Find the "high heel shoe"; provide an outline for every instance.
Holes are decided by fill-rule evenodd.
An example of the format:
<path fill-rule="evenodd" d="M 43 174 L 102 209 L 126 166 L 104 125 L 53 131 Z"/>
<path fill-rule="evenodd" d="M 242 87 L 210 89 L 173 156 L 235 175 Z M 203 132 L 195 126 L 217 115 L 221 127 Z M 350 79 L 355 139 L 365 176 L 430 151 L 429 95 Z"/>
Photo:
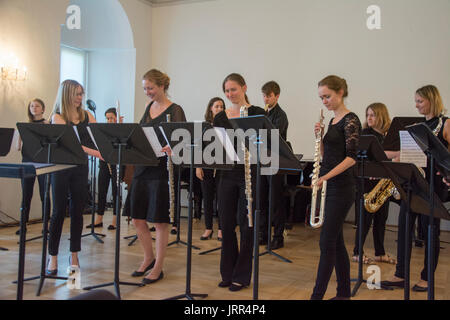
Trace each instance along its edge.
<path fill-rule="evenodd" d="M 154 267 L 156 260 L 155 258 L 144 270 L 145 271 L 139 272 L 141 271 L 135 271 L 130 275 L 133 277 L 140 277 L 142 276 L 148 271 Z"/>
<path fill-rule="evenodd" d="M 161 269 L 160 276 L 159 274 L 158 278 L 154 279 L 143 278 L 142 283 L 142 285 L 145 285 L 154 283 L 160 280 L 164 277 L 163 271 Z"/>
<path fill-rule="evenodd" d="M 206 240 L 211 239 L 213 235 L 213 231 L 211 231 L 211 233 L 207 236 L 206 237 L 202 235 L 200 238 L 200 240 Z"/>
<path fill-rule="evenodd" d="M 58 268 L 57 268 L 53 270 L 48 269 L 48 264 L 49 266 L 50 259 L 48 259 L 47 264 L 46 276 L 47 275 L 52 276 L 56 276 L 58 271 Z"/>

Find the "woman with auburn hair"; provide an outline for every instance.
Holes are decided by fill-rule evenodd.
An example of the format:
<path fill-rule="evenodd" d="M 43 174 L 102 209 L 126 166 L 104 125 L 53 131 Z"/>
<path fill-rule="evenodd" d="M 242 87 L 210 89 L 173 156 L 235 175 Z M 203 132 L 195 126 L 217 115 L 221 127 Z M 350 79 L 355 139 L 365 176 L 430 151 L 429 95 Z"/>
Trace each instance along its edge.
<path fill-rule="evenodd" d="M 334 116 L 329 123 L 328 129 L 322 140 L 321 148 L 322 160 L 320 171 L 320 177 L 317 182 L 318 188 L 322 187 L 324 181 L 327 181 L 324 218 L 320 236 L 320 257 L 315 286 L 310 300 L 323 300 L 326 290 L 334 268 L 336 272 L 337 284 L 337 292 L 335 300 L 345 300 L 350 299 L 350 263 L 343 236 L 343 225 L 346 217 L 355 199 L 355 181 L 352 168 L 356 161 L 361 125 L 358 116 L 349 110 L 344 103 L 344 98 L 348 97 L 348 90 L 346 80 L 333 75 L 325 78 L 318 83 L 318 93 L 323 104 L 328 110 L 333 112 Z M 316 135 L 323 131 L 319 121 L 314 128 Z"/>
<path fill-rule="evenodd" d="M 137 270 L 132 273 L 132 277 L 140 277 L 146 275 L 147 271 L 151 271 L 142 281 L 143 285 L 150 284 L 160 280 L 165 276 L 162 269 L 168 243 L 170 218 L 169 213 L 169 194 L 167 162 L 167 156 L 159 158 L 159 166 L 136 166 L 132 182 L 130 198 L 132 220 L 134 225 L 144 253 L 143 261 Z M 145 94 L 150 100 L 139 124 L 146 124 L 154 126 L 166 121 L 168 114 L 173 122 L 185 122 L 186 118 L 182 108 L 168 99 L 167 93 L 170 83 L 170 77 L 158 70 L 152 69 L 143 76 L 142 84 Z M 153 241 L 147 222 L 153 223 L 156 231 L 156 255 L 153 250 Z M 170 152 L 170 147 L 166 146 L 161 150 L 166 153 Z M 157 134 L 161 134 L 158 129 Z"/>
<path fill-rule="evenodd" d="M 375 253 L 375 261 L 395 264 L 396 260 L 386 253 L 384 246 L 385 227 L 389 212 L 389 199 L 380 207 L 378 211 L 371 213 L 364 208 L 364 220 L 361 249 L 363 247 L 366 238 L 373 221 L 373 234 Z M 381 146 L 390 127 L 391 121 L 387 107 L 382 103 L 372 103 L 366 109 L 366 121 L 363 126 L 362 135 L 372 135 L 376 137 Z M 359 232 L 360 224 L 358 221 L 355 237 L 355 243 L 352 260 L 354 262 L 358 262 L 359 258 Z M 364 192 L 368 193 L 378 184 L 379 180 L 374 180 L 364 179 Z M 355 214 L 359 219 L 359 199 L 355 200 Z M 363 254 L 363 263 L 371 263 L 372 259 Z"/>
<path fill-rule="evenodd" d="M 402 200 L 398 221 L 397 258 L 396 270 L 394 275 L 387 280 L 381 282 L 382 285 L 403 288 L 404 286 L 404 278 L 405 264 L 410 262 L 405 260 L 405 254 L 406 250 L 411 251 L 412 246 L 411 243 L 405 244 L 405 238 L 406 228 L 412 233 L 416 217 L 421 220 L 422 230 L 425 241 L 425 253 L 424 266 L 421 272 L 420 280 L 412 287 L 413 291 L 424 292 L 428 290 L 428 286 L 429 274 L 433 275 L 437 267 L 440 249 L 440 219 L 434 218 L 432 223 L 434 244 L 433 253 L 433 270 L 428 270 L 428 241 L 428 233 L 429 217 L 410 211 L 410 225 L 406 226 L 406 204 Z M 427 85 L 416 90 L 415 95 L 415 103 L 419 113 L 425 117 L 425 123 L 445 147 L 449 148 L 450 140 L 450 121 L 444 116 L 445 112 L 444 106 L 438 89 L 433 85 Z M 434 188 L 435 192 L 443 202 L 447 200 L 448 189 L 440 176 L 434 177 Z M 430 164 L 427 159 L 427 166 L 425 170 L 425 177 L 428 182 L 430 181 Z M 400 152 L 391 152 L 390 157 L 398 157 Z"/>
<path fill-rule="evenodd" d="M 57 258 L 62 230 L 67 206 L 69 204 L 69 212 L 71 220 L 70 235 L 70 249 L 71 255 L 69 261 L 70 266 L 76 267 L 80 267 L 78 253 L 81 249 L 81 238 L 83 223 L 83 212 L 87 196 L 88 184 L 88 163 L 66 170 L 54 173 L 51 178 L 52 188 L 53 212 L 50 222 L 49 233 L 49 253 L 50 257 L 47 269 L 47 274 L 56 276 L 58 268 Z M 81 84 L 74 80 L 66 80 L 61 83 L 55 103 L 51 119 L 51 124 L 63 124 L 76 126 L 78 133 L 80 142 L 84 151 L 89 155 L 103 159 L 93 143 L 87 130 L 88 123 L 95 123 L 96 121 L 92 114 L 83 108 L 82 102 L 84 94 L 84 90 Z M 70 195 L 70 202 L 67 200 Z"/>
<path fill-rule="evenodd" d="M 49 124 L 49 122 L 44 118 L 45 106 L 44 102 L 40 98 L 35 98 L 29 102 L 27 106 L 27 110 L 28 122 L 32 123 Z M 30 208 L 31 202 L 33 196 L 33 192 L 35 181 L 35 177 L 34 177 L 21 180 L 22 184 L 22 199 L 21 208 L 23 208 L 22 214 L 24 214 L 24 222 L 27 223 L 29 219 Z M 40 198 L 42 203 L 42 217 L 44 216 L 45 186 L 45 175 L 39 175 L 38 178 Z M 19 137 L 17 145 L 17 150 L 22 151 L 22 141 L 20 137 Z M 25 156 L 22 152 L 22 162 L 32 162 L 32 159 Z M 47 212 L 51 211 L 50 210 L 50 201 L 48 198 L 47 205 Z M 16 235 L 20 234 L 20 230 L 17 230 Z"/>
<path fill-rule="evenodd" d="M 200 238 L 200 240 L 207 240 L 212 238 L 213 232 L 213 223 L 214 201 L 215 196 L 218 196 L 217 192 L 218 176 L 216 179 L 216 171 L 212 169 L 208 169 L 196 168 L 196 175 L 199 180 L 201 180 L 201 185 L 205 216 L 205 230 L 203 234 Z M 217 114 L 225 109 L 225 102 L 219 97 L 213 97 L 208 104 L 205 113 L 205 121 L 213 124 L 213 119 Z M 218 238 L 219 242 L 222 238 L 222 234 L 220 226 L 220 220 L 219 218 Z"/>
<path fill-rule="evenodd" d="M 223 288 L 228 287 L 230 291 L 238 291 L 250 285 L 252 270 L 253 238 L 253 227 L 249 227 L 247 215 L 247 203 L 245 191 L 246 187 L 244 165 L 237 165 L 234 169 L 228 170 L 220 170 L 220 175 L 218 189 L 218 206 L 220 223 L 222 230 L 222 243 L 220 265 L 220 271 L 222 279 L 218 286 Z M 265 115 L 264 109 L 250 104 L 246 94 L 247 86 L 244 79 L 241 75 L 234 73 L 227 76 L 224 80 L 222 86 L 227 99 L 231 102 L 231 106 L 225 110 L 218 113 L 214 118 L 214 126 L 228 128 L 232 128 L 229 119 L 240 117 L 240 111 L 241 107 L 246 106 L 249 116 L 254 115 Z M 256 199 L 255 195 L 256 169 L 255 165 L 252 165 L 251 175 L 252 185 L 252 198 Z M 237 225 L 239 225 L 240 235 L 240 245 L 238 246 L 237 236 L 235 230 Z M 255 204 L 253 206 L 252 215 L 254 212 Z"/>

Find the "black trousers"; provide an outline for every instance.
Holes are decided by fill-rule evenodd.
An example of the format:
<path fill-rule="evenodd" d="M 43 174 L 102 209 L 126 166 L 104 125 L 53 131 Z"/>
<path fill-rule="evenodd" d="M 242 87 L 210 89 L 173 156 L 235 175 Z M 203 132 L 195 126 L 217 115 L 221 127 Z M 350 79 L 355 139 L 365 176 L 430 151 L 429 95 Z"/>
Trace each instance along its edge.
<path fill-rule="evenodd" d="M 350 264 L 348 254 L 345 246 L 343 232 L 343 225 L 346 217 L 354 201 L 355 195 L 355 189 L 352 184 L 344 185 L 340 185 L 328 184 L 327 189 L 326 204 L 323 223 L 320 236 L 320 258 L 315 285 L 311 299 L 317 300 L 323 299 L 334 268 L 335 269 L 337 280 L 337 297 L 350 297 Z"/>
<path fill-rule="evenodd" d="M 115 165 L 111 165 L 109 170 L 107 163 L 103 161 L 99 162 L 98 187 L 98 206 L 97 213 L 100 215 L 104 215 L 106 205 L 107 195 L 108 189 L 111 180 L 112 193 L 113 199 L 113 214 L 116 215 L 116 206 L 117 184 L 117 171 Z"/>
<path fill-rule="evenodd" d="M 272 176 L 272 206 L 273 208 L 271 218 L 271 222 L 274 227 L 273 239 L 283 239 L 283 235 L 285 224 L 287 219 L 285 207 L 285 202 L 283 197 L 284 187 L 284 175 L 279 174 Z M 269 203 L 269 198 L 270 176 L 261 176 L 261 199 L 262 203 L 260 231 L 264 238 L 268 238 L 268 225 Z"/>
<path fill-rule="evenodd" d="M 405 263 L 409 263 L 409 261 L 405 261 L 405 250 L 408 250 L 411 255 L 412 241 L 406 245 L 405 238 L 406 228 L 408 227 L 411 233 L 411 240 L 416 217 L 421 221 L 422 233 L 424 235 L 425 247 L 424 267 L 421 272 L 421 279 L 428 282 L 428 245 L 427 247 L 428 239 L 428 225 L 429 217 L 424 215 L 418 214 L 411 211 L 410 214 L 409 226 L 406 226 L 406 204 L 402 200 L 398 221 L 397 257 L 397 262 L 395 276 L 401 278 L 405 277 L 404 270 L 405 272 Z M 434 233 L 434 255 L 434 268 L 433 272 L 436 270 L 438 262 L 440 249 L 440 219 L 434 219 L 433 223 Z"/>
<path fill-rule="evenodd" d="M 35 180 L 35 177 L 27 178 L 28 179 L 21 180 L 22 188 L 22 197 L 21 208 L 23 209 L 22 213 L 24 216 L 24 222 L 27 223 L 29 219 L 30 208 L 31 206 L 31 201 L 33 196 Z M 40 197 L 42 205 L 42 219 L 44 216 L 45 192 L 45 181 L 46 175 L 38 175 L 39 191 Z M 50 212 L 50 197 L 48 197 L 47 202 L 47 212 Z"/>
<path fill-rule="evenodd" d="M 76 252 L 81 251 L 81 237 L 83 225 L 83 212 L 87 198 L 88 188 L 88 165 L 79 165 L 71 169 L 65 170 L 52 174 L 52 187 L 53 211 L 50 222 L 49 235 L 49 254 L 53 256 L 58 254 L 61 235 L 66 211 L 68 206 L 71 220 L 70 233 L 70 252 Z"/>
<path fill-rule="evenodd" d="M 375 252 L 375 256 L 384 256 L 385 254 L 384 242 L 386 222 L 388 217 L 389 211 L 389 201 L 386 201 L 380 208 L 376 213 L 370 213 L 363 207 L 364 213 L 364 221 L 362 239 L 362 243 L 361 247 L 363 248 L 367 235 L 373 222 L 373 237 Z M 356 256 L 359 254 L 359 231 L 361 223 L 358 220 L 357 228 L 355 236 L 355 246 L 353 250 L 353 255 Z M 355 214 L 359 219 L 359 203 L 360 199 L 359 198 L 355 200 Z"/>
<path fill-rule="evenodd" d="M 216 179 L 213 174 L 214 174 L 214 169 L 203 169 L 204 174 L 204 178 L 201 182 L 201 186 L 203 201 L 205 221 L 205 225 L 206 229 L 211 230 L 213 229 L 213 218 L 214 208 L 217 191 L 218 178 Z M 220 218 L 219 221 L 219 230 L 221 229 L 220 226 Z"/>
<path fill-rule="evenodd" d="M 245 193 L 245 184 L 243 172 L 238 170 L 231 170 L 230 172 L 226 172 L 220 177 L 218 188 L 219 218 L 221 222 L 222 234 L 222 245 L 220 265 L 220 272 L 223 281 L 229 281 L 238 283 L 245 286 L 249 285 L 251 281 L 253 248 L 253 228 L 249 227 L 247 212 L 247 203 Z M 240 243 L 239 248 L 235 229 L 239 224 L 240 234 Z M 255 182 L 252 176 L 252 190 L 254 190 Z M 255 208 L 255 202 L 253 202 L 253 208 Z"/>

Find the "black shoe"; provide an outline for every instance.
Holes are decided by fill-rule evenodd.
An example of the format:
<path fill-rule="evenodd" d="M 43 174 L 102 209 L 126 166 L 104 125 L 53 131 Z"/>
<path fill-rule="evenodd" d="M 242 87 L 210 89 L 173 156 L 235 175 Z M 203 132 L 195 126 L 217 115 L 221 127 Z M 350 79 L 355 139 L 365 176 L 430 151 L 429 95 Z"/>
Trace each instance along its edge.
<path fill-rule="evenodd" d="M 142 285 L 151 284 L 156 282 L 160 280 L 164 277 L 163 271 L 161 271 L 159 276 L 157 277 L 159 278 L 153 279 L 143 278 L 142 283 Z"/>
<path fill-rule="evenodd" d="M 238 284 L 231 284 L 229 288 L 229 290 L 235 292 L 235 291 L 239 291 L 244 288 L 244 285 Z"/>
<path fill-rule="evenodd" d="M 231 283 L 232 285 L 231 281 L 222 281 L 217 285 L 222 288 L 229 287 L 230 287 Z"/>
<path fill-rule="evenodd" d="M 103 223 L 101 222 L 102 223 L 94 224 L 94 228 L 96 228 L 103 227 Z M 87 226 L 85 227 L 87 228 L 91 228 L 92 226 L 92 224 L 91 224 Z"/>
<path fill-rule="evenodd" d="M 341 297 L 337 296 L 335 297 L 334 297 L 328 300 L 350 300 L 350 297 Z"/>
<path fill-rule="evenodd" d="M 149 230 L 149 231 L 154 232 L 156 231 L 156 229 L 153 225 Z"/>
<path fill-rule="evenodd" d="M 223 238 L 219 237 L 216 239 L 221 242 L 223 240 L 221 239 Z"/>
<path fill-rule="evenodd" d="M 115 226 L 111 225 L 109 225 L 107 229 L 110 230 L 114 230 L 117 228 Z"/>
<path fill-rule="evenodd" d="M 177 229 L 171 229 L 170 233 L 173 235 L 176 235 L 177 233 Z"/>
<path fill-rule="evenodd" d="M 138 271 L 134 271 L 131 275 L 133 277 L 139 277 L 143 276 L 146 272 L 153 268 L 156 261 L 156 259 L 154 259 L 144 270 L 143 272 Z"/>
<path fill-rule="evenodd" d="M 52 276 L 56 276 L 58 271 L 58 268 L 57 268 L 53 270 L 48 269 L 48 264 L 49 266 L 50 258 L 47 262 L 46 276 L 47 275 Z"/>
<path fill-rule="evenodd" d="M 271 243 L 271 249 L 274 250 L 284 247 L 284 240 L 281 238 L 274 238 Z"/>
<path fill-rule="evenodd" d="M 404 280 L 400 280 L 402 281 L 381 281 L 381 286 L 391 287 L 404 288 Z"/>
<path fill-rule="evenodd" d="M 412 290 L 416 292 L 424 292 L 428 291 L 428 287 L 424 287 L 418 286 L 417 284 L 413 286 Z"/>
<path fill-rule="evenodd" d="M 424 245 L 424 244 L 423 240 L 415 240 L 415 247 L 423 247 Z"/>
<path fill-rule="evenodd" d="M 267 245 L 268 241 L 268 237 L 262 234 L 260 234 L 259 237 L 259 245 Z"/>
<path fill-rule="evenodd" d="M 207 240 L 212 238 L 213 232 L 213 231 L 208 235 L 210 236 L 203 237 L 205 236 L 201 236 L 200 239 L 201 240 Z"/>

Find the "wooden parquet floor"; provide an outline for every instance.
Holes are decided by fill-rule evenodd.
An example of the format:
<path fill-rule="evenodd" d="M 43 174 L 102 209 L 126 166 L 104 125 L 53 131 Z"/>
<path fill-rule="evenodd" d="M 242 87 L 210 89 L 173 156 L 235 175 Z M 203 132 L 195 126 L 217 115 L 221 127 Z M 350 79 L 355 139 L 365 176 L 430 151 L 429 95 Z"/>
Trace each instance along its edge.
<path fill-rule="evenodd" d="M 263 300 L 306 300 L 310 297 L 314 284 L 319 257 L 318 243 L 320 230 L 313 230 L 298 223 L 285 239 L 285 247 L 275 251 L 294 262 L 286 263 L 271 255 L 260 256 L 259 287 L 259 298 Z M 219 272 L 220 250 L 201 256 L 199 252 L 220 246 L 217 236 L 217 225 L 215 220 L 215 232 L 212 240 L 204 241 L 198 240 L 204 229 L 203 221 L 193 223 L 193 244 L 202 249 L 192 251 L 192 293 L 208 293 L 207 299 L 218 300 L 251 300 L 253 294 L 251 286 L 238 292 L 231 292 L 216 285 L 221 281 Z M 122 300 L 158 300 L 185 293 L 186 265 L 186 245 L 176 244 L 168 248 L 164 269 L 165 279 L 154 284 L 143 287 L 121 286 Z M 97 228 L 96 231 L 108 235 L 104 238 L 105 244 L 98 243 L 91 235 L 82 239 L 82 250 L 80 254 L 82 287 L 113 281 L 115 231 L 106 230 L 113 216 L 108 212 L 105 216 L 103 229 Z M 18 251 L 17 237 L 15 233 L 18 227 L 0 228 L 0 247 L 6 247 L 10 251 L 0 251 L 0 300 L 11 300 L 16 298 L 16 286 L 11 282 L 17 279 Z M 142 251 L 138 242 L 131 246 L 122 237 L 134 234 L 134 228 L 122 218 L 122 229 L 120 277 L 121 281 L 140 282 L 142 278 L 133 278 L 129 275 L 139 266 L 142 258 Z M 66 299 L 86 292 L 82 290 L 68 289 L 65 281 L 46 279 L 41 296 L 36 296 L 38 280 L 29 281 L 24 284 L 24 299 L 30 300 L 41 299 L 47 300 Z M 437 300 L 448 300 L 450 296 L 450 244 L 443 242 L 436 275 L 435 296 Z M 42 240 L 35 240 L 27 243 L 25 277 L 35 276 L 39 273 Z M 378 290 L 370 290 L 363 283 L 354 299 L 363 300 L 403 300 L 403 290 L 397 289 L 392 291 Z M 70 221 L 66 218 L 61 242 L 59 260 L 59 274 L 64 276 L 68 265 L 69 245 L 68 237 Z M 423 261 L 424 248 L 413 247 L 411 265 L 411 286 L 418 281 Z M 385 244 L 387 252 L 395 257 L 396 251 L 396 227 L 387 227 Z M 351 224 L 345 224 L 344 231 L 347 249 L 350 253 L 353 248 L 355 230 Z M 393 274 L 395 266 L 384 263 L 378 263 L 381 270 L 381 280 L 386 279 Z M 41 224 L 28 225 L 27 238 L 40 234 Z M 336 284 L 335 277 L 333 273 L 325 299 L 335 296 Z M 373 244 L 370 232 L 365 247 L 366 254 L 373 257 Z M 182 219 L 181 240 L 186 240 L 187 219 Z M 411 292 L 411 300 L 427 299 L 427 294 Z M 351 262 L 351 278 L 357 278 L 357 263 Z M 450 234 L 442 231 L 441 240 L 447 242 L 450 238 Z M 90 216 L 84 216 L 85 226 L 90 222 Z M 176 235 L 170 235 L 169 242 L 176 239 Z M 113 286 L 104 288 L 114 293 Z M 265 251 L 265 247 L 260 246 L 260 252 Z M 368 265 L 364 265 L 365 272 Z"/>

